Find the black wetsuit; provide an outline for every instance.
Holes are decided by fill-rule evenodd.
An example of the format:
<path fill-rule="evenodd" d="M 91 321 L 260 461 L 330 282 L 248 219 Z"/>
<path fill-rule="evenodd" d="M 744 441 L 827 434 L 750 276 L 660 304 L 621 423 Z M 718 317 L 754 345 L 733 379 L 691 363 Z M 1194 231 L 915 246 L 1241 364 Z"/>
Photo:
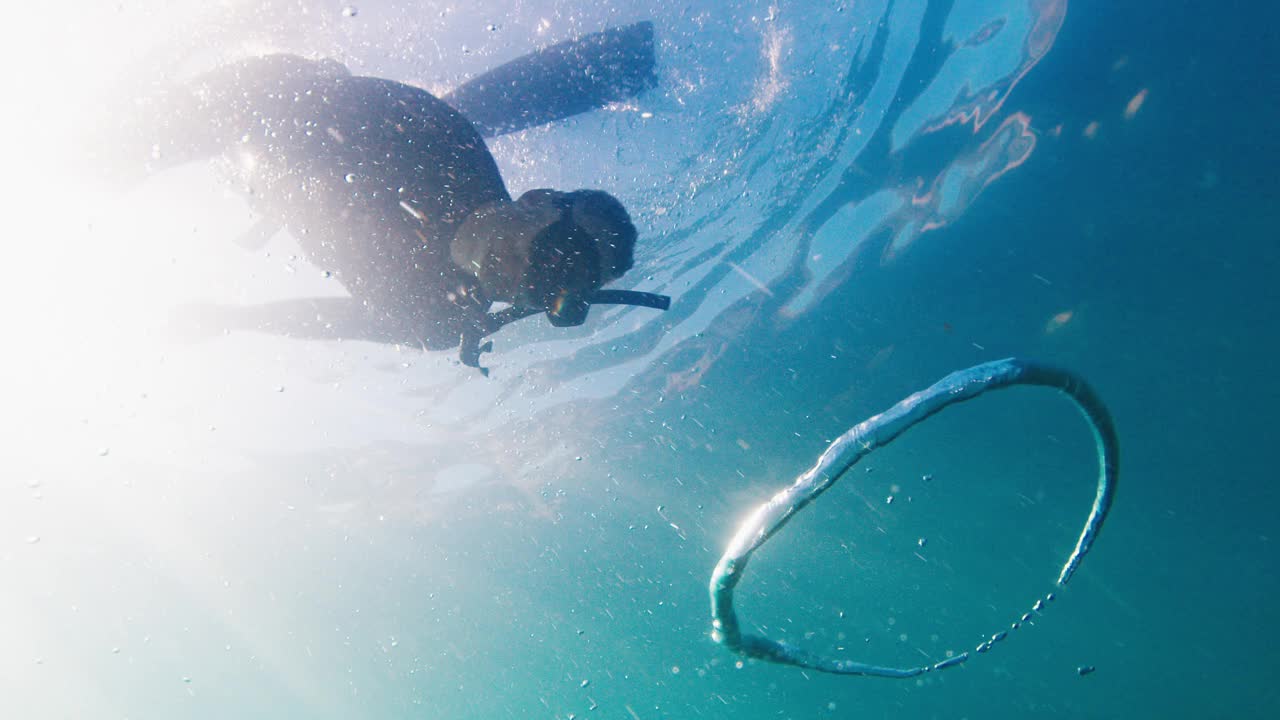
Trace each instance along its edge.
<path fill-rule="evenodd" d="M 464 327 L 482 317 L 491 304 L 479 294 L 475 277 L 452 264 L 448 245 L 469 213 L 486 204 L 510 199 L 495 163 L 479 133 L 465 117 L 425 90 L 385 79 L 351 76 L 341 64 L 276 54 L 242 61 L 203 75 L 162 101 L 165 128 L 156 155 L 172 165 L 203 155 L 220 155 L 236 183 L 244 188 L 254 209 L 286 226 L 300 244 L 309 261 L 341 282 L 353 299 L 289 301 L 235 310 L 235 324 L 308 337 L 337 337 L 413 344 L 436 350 L 457 346 Z"/>

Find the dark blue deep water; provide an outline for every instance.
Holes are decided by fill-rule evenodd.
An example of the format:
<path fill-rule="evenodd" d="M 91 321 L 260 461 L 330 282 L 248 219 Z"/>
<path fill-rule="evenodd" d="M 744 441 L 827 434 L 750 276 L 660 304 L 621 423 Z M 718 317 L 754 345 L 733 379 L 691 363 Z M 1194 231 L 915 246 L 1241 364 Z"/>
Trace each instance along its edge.
<path fill-rule="evenodd" d="M 119 4 L 37 18 L 24 62 L 10 62 L 33 114 L 14 120 L 15 160 L 45 193 L 14 193 L 12 282 L 5 468 L 0 490 L 0 718 L 619 718 L 1270 718 L 1280 716 L 1280 626 L 1276 466 L 1280 161 L 1276 11 L 1266 3 L 1105 2 L 1094 0 L 615 2 L 372 2 L 336 3 Z M 672 310 L 596 309 L 583 327 L 561 331 L 533 318 L 495 335 L 491 380 L 457 364 L 452 353 L 244 332 L 183 334 L 184 307 L 343 294 L 283 231 L 252 252 L 231 242 L 259 219 L 217 166 L 190 163 L 127 186 L 104 186 L 48 160 L 96 125 L 97 99 L 152 73 L 177 79 L 244 55 L 281 51 L 337 58 L 354 70 L 439 91 L 539 46 L 646 18 L 656 27 L 659 85 L 625 104 L 490 141 L 509 189 L 601 187 L 623 200 L 640 230 L 637 265 L 617 286 L 671 294 Z M 1034 357 L 1078 372 L 1096 388 L 1116 419 L 1122 454 L 1116 503 L 1091 553 L 1057 599 L 992 650 L 958 667 L 905 680 L 835 676 L 737 657 L 711 641 L 707 580 L 739 520 L 805 469 L 844 430 L 954 370 L 1008 356 Z M 1092 501 L 1096 462 L 1087 426 L 1059 394 L 1014 388 L 945 411 L 862 462 L 758 553 L 736 596 L 745 627 L 818 650 L 874 664 L 926 665 L 975 647 L 1048 593 Z"/>

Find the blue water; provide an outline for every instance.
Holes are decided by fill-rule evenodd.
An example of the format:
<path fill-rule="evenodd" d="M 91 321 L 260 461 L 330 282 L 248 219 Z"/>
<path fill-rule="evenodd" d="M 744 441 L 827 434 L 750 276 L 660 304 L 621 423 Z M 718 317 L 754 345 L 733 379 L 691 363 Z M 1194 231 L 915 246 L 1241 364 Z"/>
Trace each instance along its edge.
<path fill-rule="evenodd" d="M 496 335 L 488 381 L 439 352 L 242 333 L 176 340 L 161 331 L 186 304 L 340 294 L 282 233 L 263 251 L 245 252 L 229 241 L 256 219 L 207 166 L 179 168 L 126 191 L 94 186 L 32 201 L 47 236 L 22 274 L 7 469 L 0 487 L 0 716 L 30 718 L 728 718 L 1273 717 L 1280 711 L 1276 491 L 1271 453 L 1280 397 L 1271 360 L 1278 312 L 1276 12 L 1253 4 L 1181 5 L 1082 1 L 621 3 L 537 2 L 469 6 L 399 1 L 341 5 L 229 4 L 214 11 L 121 8 L 69 22 L 73 38 L 122 38 L 50 71 L 111 77 L 143 66 L 185 73 L 243 53 L 277 50 L 333 55 L 356 70 L 439 90 L 536 47 L 611 25 L 652 18 L 659 40 L 659 86 L 631 103 L 491 143 L 509 187 L 603 187 L 624 200 L 642 233 L 635 267 L 620 285 L 673 295 L 671 311 L 609 310 L 568 331 L 532 319 Z M 740 518 L 806 468 L 839 433 L 953 370 L 1010 355 L 1040 358 L 1088 377 L 1117 419 L 1122 455 L 1117 502 L 1090 556 L 1045 612 L 966 665 L 908 680 L 838 677 L 736 657 L 711 641 L 707 579 Z M 972 649 L 1049 592 L 1091 502 L 1096 468 L 1088 428 L 1064 399 L 1044 389 L 1013 389 L 948 410 L 869 457 L 758 553 L 736 596 L 744 623 L 755 631 L 873 664 L 921 665 Z"/>

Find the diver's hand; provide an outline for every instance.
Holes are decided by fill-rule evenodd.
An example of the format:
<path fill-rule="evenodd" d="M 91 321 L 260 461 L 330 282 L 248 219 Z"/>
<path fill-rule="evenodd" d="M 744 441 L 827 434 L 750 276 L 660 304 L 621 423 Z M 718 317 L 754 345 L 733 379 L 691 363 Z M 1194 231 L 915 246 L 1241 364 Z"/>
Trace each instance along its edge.
<path fill-rule="evenodd" d="M 464 366 L 477 368 L 485 378 L 489 376 L 489 368 L 479 365 L 480 355 L 485 352 L 490 352 L 493 346 L 492 341 L 487 341 L 482 345 L 478 342 L 483 336 L 477 331 L 463 331 L 460 343 L 460 350 L 459 359 Z"/>

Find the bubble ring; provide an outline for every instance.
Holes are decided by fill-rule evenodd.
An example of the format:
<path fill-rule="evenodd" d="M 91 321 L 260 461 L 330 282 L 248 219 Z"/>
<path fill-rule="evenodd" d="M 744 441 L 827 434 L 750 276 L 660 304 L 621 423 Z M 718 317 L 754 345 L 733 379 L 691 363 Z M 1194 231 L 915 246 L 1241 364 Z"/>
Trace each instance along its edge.
<path fill-rule="evenodd" d="M 888 410 L 859 423 L 829 445 L 814 466 L 753 511 L 739 527 L 711 575 L 710 592 L 714 639 L 740 655 L 837 674 L 906 678 L 961 664 L 970 656 L 966 652 L 932 665 L 902 668 L 873 665 L 819 655 L 790 644 L 742 632 L 733 604 L 733 592 L 752 553 L 784 526 L 792 517 L 835 483 L 866 454 L 889 443 L 907 429 L 952 404 L 963 402 L 991 390 L 1018 385 L 1044 386 L 1060 390 L 1073 400 L 1091 426 L 1099 456 L 1099 471 L 1096 496 L 1077 543 L 1062 568 L 1056 584 L 1065 586 L 1091 547 L 1110 508 L 1118 480 L 1119 445 L 1112 418 L 1095 392 L 1081 378 L 1066 370 L 1009 357 L 951 373 L 928 388 L 903 399 Z M 981 653 L 1006 636 L 1002 631 L 976 648 Z"/>

